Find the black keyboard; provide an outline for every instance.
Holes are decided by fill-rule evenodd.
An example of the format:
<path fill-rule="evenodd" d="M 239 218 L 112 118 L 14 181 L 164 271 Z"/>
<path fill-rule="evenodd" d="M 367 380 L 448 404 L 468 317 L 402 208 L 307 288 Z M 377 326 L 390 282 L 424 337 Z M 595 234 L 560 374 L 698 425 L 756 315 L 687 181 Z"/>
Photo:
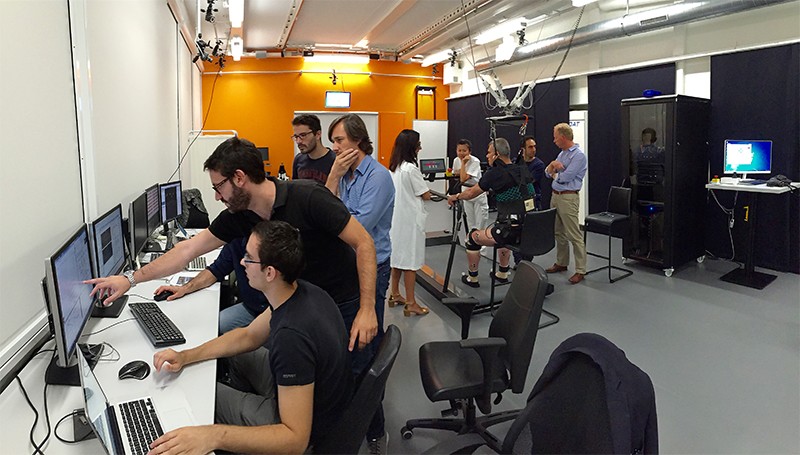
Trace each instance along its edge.
<path fill-rule="evenodd" d="M 119 404 L 120 412 L 132 454 L 137 455 L 142 455 L 147 454 L 150 450 L 149 446 L 156 439 L 164 434 L 159 420 L 156 414 L 154 407 L 150 398 L 146 398 L 122 403 Z"/>
<path fill-rule="evenodd" d="M 154 347 L 162 347 L 176 345 L 185 343 L 186 341 L 182 333 L 176 326 L 162 311 L 155 302 L 140 302 L 138 303 L 129 303 L 129 307 L 139 323 L 146 333 Z"/>
<path fill-rule="evenodd" d="M 755 185 L 766 184 L 767 182 L 766 180 L 754 179 L 748 179 L 746 180 L 741 180 L 740 179 L 739 184 L 750 185 Z"/>

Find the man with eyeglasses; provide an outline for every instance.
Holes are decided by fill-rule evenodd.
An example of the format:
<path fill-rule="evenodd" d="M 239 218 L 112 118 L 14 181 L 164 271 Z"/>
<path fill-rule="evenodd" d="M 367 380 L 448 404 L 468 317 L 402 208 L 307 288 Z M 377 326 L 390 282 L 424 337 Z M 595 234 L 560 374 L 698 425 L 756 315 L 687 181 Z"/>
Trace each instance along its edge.
<path fill-rule="evenodd" d="M 259 222 L 265 220 L 278 220 L 287 222 L 300 231 L 306 255 L 306 266 L 301 277 L 325 290 L 335 300 L 350 333 L 349 349 L 363 349 L 378 333 L 378 324 L 375 309 L 376 259 L 375 246 L 369 234 L 349 212 L 342 202 L 323 186 L 306 180 L 280 181 L 272 177 L 265 177 L 260 154 L 252 142 L 235 136 L 221 143 L 203 165 L 208 172 L 218 201 L 222 201 L 229 209 L 220 213 L 210 226 L 193 237 L 177 244 L 168 252 L 142 268 L 126 275 L 93 279 L 85 282 L 96 285 L 91 293 L 105 298 L 104 303 L 112 301 L 125 293 L 136 283 L 164 277 L 178 272 L 190 261 L 227 243 L 249 235 L 251 229 Z M 348 323 L 346 315 L 353 315 Z"/>
<path fill-rule="evenodd" d="M 294 118 L 292 122 L 293 132 L 292 139 L 295 143 L 300 153 L 295 155 L 292 166 L 292 179 L 310 179 L 325 184 L 335 159 L 335 154 L 321 143 L 321 124 L 319 118 L 312 114 L 301 114 Z"/>

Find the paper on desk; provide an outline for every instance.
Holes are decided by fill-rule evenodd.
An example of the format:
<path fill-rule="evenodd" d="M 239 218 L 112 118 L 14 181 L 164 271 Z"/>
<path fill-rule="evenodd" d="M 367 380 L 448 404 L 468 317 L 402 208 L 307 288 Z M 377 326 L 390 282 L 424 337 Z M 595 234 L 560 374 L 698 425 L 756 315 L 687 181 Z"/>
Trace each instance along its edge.
<path fill-rule="evenodd" d="M 196 276 L 199 272 L 186 272 L 174 275 L 168 281 L 169 285 L 176 286 L 181 286 Z"/>

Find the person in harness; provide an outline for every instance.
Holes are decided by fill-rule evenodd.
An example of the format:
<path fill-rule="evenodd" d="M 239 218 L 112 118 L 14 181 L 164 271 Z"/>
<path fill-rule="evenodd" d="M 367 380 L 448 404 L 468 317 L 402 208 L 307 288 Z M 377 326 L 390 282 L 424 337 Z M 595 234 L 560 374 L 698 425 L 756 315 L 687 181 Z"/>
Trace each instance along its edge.
<path fill-rule="evenodd" d="M 503 138 L 497 138 L 489 143 L 486 156 L 490 167 L 483 175 L 477 185 L 467 188 L 460 193 L 448 196 L 448 204 L 453 205 L 459 200 L 470 200 L 487 191 L 494 192 L 497 205 L 497 221 L 485 229 L 471 229 L 466 244 L 468 263 L 468 273 L 461 276 L 463 283 L 474 288 L 479 287 L 478 274 L 481 246 L 498 246 L 518 244 L 525 213 L 534 209 L 534 194 L 533 179 L 526 166 L 512 163 L 510 153 L 511 149 L 507 140 Z M 509 263 L 511 252 L 506 248 L 498 248 L 499 266 L 494 278 L 500 282 L 508 282 Z"/>

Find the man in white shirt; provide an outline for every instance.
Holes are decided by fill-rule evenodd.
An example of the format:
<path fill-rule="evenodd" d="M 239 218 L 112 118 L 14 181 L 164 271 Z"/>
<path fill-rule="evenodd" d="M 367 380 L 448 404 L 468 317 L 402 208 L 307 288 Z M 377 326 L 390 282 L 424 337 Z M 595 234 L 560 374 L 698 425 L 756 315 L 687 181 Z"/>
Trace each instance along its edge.
<path fill-rule="evenodd" d="M 471 155 L 471 142 L 466 139 L 460 139 L 457 144 L 457 156 L 453 164 L 453 171 L 454 175 L 458 176 L 462 187 L 468 188 L 476 185 L 482 176 L 480 161 L 479 159 Z M 469 232 L 473 229 L 481 230 L 486 228 L 488 223 L 488 215 L 489 209 L 486 193 L 481 193 L 480 195 L 470 200 L 463 200 L 463 205 L 466 216 L 467 232 Z"/>

